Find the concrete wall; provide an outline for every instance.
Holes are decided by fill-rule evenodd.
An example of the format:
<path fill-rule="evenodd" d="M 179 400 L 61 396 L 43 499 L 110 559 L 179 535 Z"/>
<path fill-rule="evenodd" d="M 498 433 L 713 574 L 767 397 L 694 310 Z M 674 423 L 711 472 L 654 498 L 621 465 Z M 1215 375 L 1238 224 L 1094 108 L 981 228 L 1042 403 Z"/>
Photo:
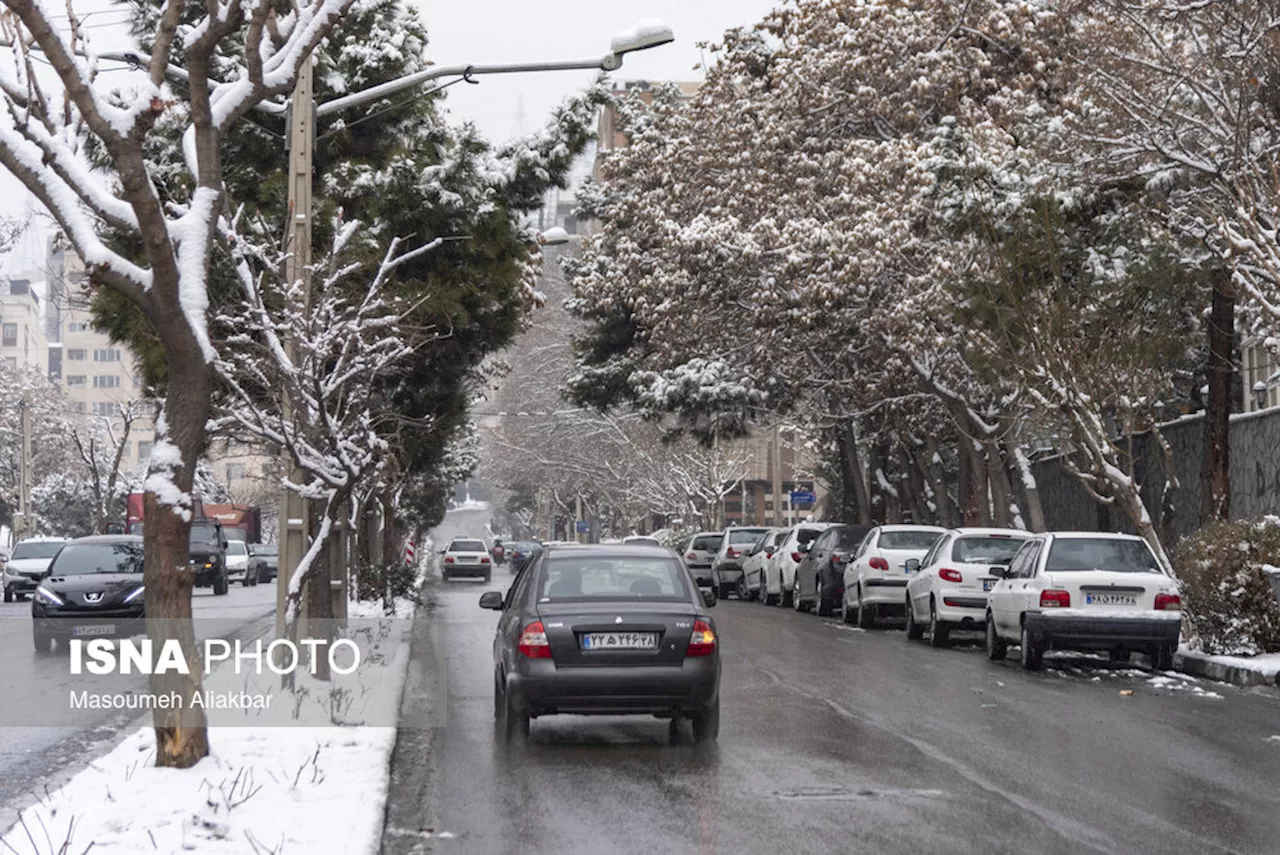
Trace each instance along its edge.
<path fill-rule="evenodd" d="M 1231 515 L 1237 519 L 1253 518 L 1267 514 L 1280 514 L 1280 407 L 1233 417 L 1230 432 L 1231 474 Z M 1132 532 L 1132 527 L 1123 512 L 1096 503 L 1056 457 L 1033 463 L 1049 530 L 1091 530 Z M 1195 415 L 1165 426 L 1163 432 L 1172 448 L 1176 474 L 1181 486 L 1172 496 L 1172 507 L 1163 532 L 1171 544 L 1199 527 L 1202 498 L 1200 474 L 1204 417 Z M 1159 519 L 1159 502 L 1165 479 L 1163 453 L 1147 433 L 1131 438 L 1135 471 L 1153 519 Z"/>

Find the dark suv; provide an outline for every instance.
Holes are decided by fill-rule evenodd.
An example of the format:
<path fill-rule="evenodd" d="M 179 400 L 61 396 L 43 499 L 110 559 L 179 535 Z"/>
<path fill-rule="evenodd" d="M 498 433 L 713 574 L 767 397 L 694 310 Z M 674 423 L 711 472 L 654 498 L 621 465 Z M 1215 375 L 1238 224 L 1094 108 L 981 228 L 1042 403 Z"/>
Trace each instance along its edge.
<path fill-rule="evenodd" d="M 214 520 L 197 520 L 192 524 L 189 542 L 189 561 L 195 572 L 195 587 L 212 588 L 215 595 L 224 595 L 228 593 L 229 583 L 226 559 L 227 539 L 218 522 Z"/>

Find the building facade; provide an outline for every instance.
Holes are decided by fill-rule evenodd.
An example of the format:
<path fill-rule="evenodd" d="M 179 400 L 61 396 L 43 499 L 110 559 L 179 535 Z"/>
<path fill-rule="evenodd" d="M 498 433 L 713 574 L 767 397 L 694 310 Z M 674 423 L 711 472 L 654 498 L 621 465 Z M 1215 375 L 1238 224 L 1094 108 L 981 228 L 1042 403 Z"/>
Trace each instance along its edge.
<path fill-rule="evenodd" d="M 26 279 L 6 279 L 0 280 L 0 357 L 13 369 L 28 368 L 44 374 L 48 371 L 48 343 L 41 317 L 41 306 L 38 294 L 39 284 Z"/>

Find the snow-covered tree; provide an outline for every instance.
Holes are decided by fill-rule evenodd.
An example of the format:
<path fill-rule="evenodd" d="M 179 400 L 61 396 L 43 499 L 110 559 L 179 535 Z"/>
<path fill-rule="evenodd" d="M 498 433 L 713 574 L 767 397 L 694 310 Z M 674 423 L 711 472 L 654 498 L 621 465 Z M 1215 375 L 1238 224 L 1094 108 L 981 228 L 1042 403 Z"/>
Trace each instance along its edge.
<path fill-rule="evenodd" d="M 123 463 L 134 425 L 143 416 L 143 404 L 131 400 L 119 404 L 112 415 L 91 415 L 82 422 L 72 421 L 68 427 L 68 436 L 79 462 L 76 473 L 83 484 L 92 509 L 91 533 L 106 534 L 109 525 L 122 515 L 124 502 L 129 493 L 140 486 L 139 473 L 126 468 Z"/>

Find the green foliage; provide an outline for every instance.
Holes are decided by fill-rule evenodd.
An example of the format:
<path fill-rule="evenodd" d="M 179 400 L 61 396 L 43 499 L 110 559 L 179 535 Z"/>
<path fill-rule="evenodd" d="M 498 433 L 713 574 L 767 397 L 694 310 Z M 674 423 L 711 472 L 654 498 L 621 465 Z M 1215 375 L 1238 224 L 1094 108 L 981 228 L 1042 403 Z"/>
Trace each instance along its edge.
<path fill-rule="evenodd" d="M 1209 654 L 1250 655 L 1280 652 L 1280 608 L 1262 569 L 1264 565 L 1280 566 L 1280 518 L 1269 517 L 1262 520 L 1211 523 L 1183 543 L 1174 554 L 1174 570 L 1181 582 L 1186 630 L 1193 644 Z"/>
<path fill-rule="evenodd" d="M 401 561 L 377 565 L 361 564 L 355 568 L 354 575 L 356 601 L 383 600 L 388 615 L 394 613 L 396 600 L 401 599 L 419 603 L 419 580 L 417 567 Z"/>

